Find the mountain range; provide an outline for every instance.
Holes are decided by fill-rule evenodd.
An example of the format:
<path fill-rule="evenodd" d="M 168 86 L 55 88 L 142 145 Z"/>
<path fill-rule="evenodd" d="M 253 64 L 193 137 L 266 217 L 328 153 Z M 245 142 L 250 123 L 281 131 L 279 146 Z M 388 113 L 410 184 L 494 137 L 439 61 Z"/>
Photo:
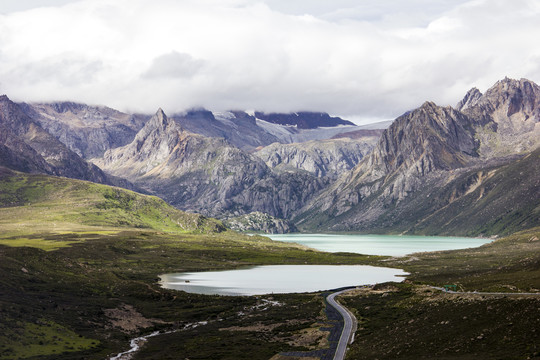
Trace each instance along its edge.
<path fill-rule="evenodd" d="M 5 96 L 0 97 L 0 166 L 18 171 L 68 177 L 130 188 L 156 195 L 180 209 L 222 219 L 235 218 L 231 223 L 248 224 L 256 231 L 256 219 L 261 219 L 261 230 L 283 232 L 296 227 L 304 231 L 345 231 L 469 235 L 499 235 L 540 225 L 540 180 L 538 175 L 540 132 L 540 87 L 532 81 L 504 78 L 482 94 L 477 88 L 472 88 L 456 106 L 439 106 L 429 101 L 388 123 L 362 127 L 324 113 L 302 112 L 285 114 L 239 111 L 216 113 L 203 109 L 196 109 L 167 116 L 161 108 L 153 115 L 123 113 L 106 107 L 64 102 L 46 104 L 14 103 Z"/>
<path fill-rule="evenodd" d="M 540 179 L 538 175 L 538 146 L 540 142 L 540 122 L 538 102 L 540 98 L 540 87 L 527 79 L 515 80 L 507 78 L 498 82 L 483 95 L 476 89 L 471 90 L 456 107 L 441 107 L 430 102 L 396 119 L 384 133 L 371 153 L 360 161 L 353 170 L 341 177 L 316 199 L 305 207 L 295 220 L 301 227 L 312 229 L 384 232 L 469 235 L 493 235 L 538 226 L 539 220 Z"/>

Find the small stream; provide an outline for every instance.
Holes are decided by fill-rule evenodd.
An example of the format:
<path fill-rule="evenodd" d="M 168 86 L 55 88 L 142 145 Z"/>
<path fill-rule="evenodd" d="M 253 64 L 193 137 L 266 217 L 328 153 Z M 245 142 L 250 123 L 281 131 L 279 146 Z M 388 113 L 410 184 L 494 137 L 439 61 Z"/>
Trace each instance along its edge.
<path fill-rule="evenodd" d="M 131 360 L 133 355 L 139 350 L 143 343 L 147 341 L 150 338 L 155 336 L 169 334 L 181 331 L 195 328 L 202 325 L 205 325 L 209 322 L 205 321 L 194 323 L 188 324 L 181 329 L 164 332 L 156 331 L 148 335 L 137 337 L 130 340 L 130 344 L 131 348 L 124 352 L 119 353 L 115 356 L 112 357 L 108 360 Z"/>

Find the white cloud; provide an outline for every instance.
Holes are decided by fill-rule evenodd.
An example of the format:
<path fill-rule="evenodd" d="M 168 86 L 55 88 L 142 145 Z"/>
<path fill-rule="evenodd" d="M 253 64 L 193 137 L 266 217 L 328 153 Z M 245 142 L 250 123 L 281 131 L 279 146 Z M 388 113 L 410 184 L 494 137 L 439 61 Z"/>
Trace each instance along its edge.
<path fill-rule="evenodd" d="M 276 0 L 89 0 L 73 1 L 49 0 L 50 7 L 13 12 L 0 8 L 0 47 L 0 91 L 17 100 L 30 101 L 74 100 L 109 105 L 123 110 L 153 112 L 160 106 L 171 113 L 195 106 L 203 106 L 214 110 L 237 109 L 259 109 L 265 111 L 319 110 L 357 118 L 392 118 L 428 99 L 443 104 L 454 104 L 472 85 L 484 89 L 505 76 L 540 81 L 540 49 L 530 40 L 540 37 L 540 8 L 536 0 L 419 0 L 337 1 L 309 0 L 300 1 Z"/>
<path fill-rule="evenodd" d="M 194 76 L 203 65 L 203 61 L 194 59 L 188 54 L 183 54 L 173 51 L 173 52 L 159 56 L 153 60 L 150 67 L 142 76 L 150 79 L 155 78 L 161 78 L 174 79 L 190 77 Z"/>

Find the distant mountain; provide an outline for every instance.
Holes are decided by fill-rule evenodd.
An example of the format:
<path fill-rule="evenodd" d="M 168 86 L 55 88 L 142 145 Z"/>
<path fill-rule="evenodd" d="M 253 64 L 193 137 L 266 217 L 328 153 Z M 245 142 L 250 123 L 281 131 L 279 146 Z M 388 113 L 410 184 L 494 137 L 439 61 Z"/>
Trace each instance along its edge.
<path fill-rule="evenodd" d="M 213 112 L 203 109 L 193 109 L 170 116 L 187 131 L 209 137 L 223 138 L 236 147 L 249 151 L 275 143 L 290 143 L 326 139 L 349 132 L 369 128 L 369 126 L 359 127 L 350 122 L 321 113 L 275 114 L 262 114 L 266 117 L 284 117 L 291 115 L 297 122 L 311 124 L 322 123 L 325 127 L 310 126 L 306 129 L 293 125 L 281 125 L 259 119 L 243 111 Z M 124 113 L 104 106 L 94 106 L 71 102 L 56 102 L 52 103 L 19 103 L 22 110 L 30 117 L 69 148 L 83 158 L 88 159 L 101 157 L 107 150 L 126 145 L 132 141 L 137 133 L 151 117 L 150 115 Z M 384 124 L 374 124 L 376 130 L 384 128 Z"/>
<path fill-rule="evenodd" d="M 25 114 L 21 107 L 10 100 L 4 94 L 0 99 L 0 128 L 3 132 L 0 136 L 0 165 L 16 170 L 60 176 L 91 181 L 99 183 L 129 187 L 128 182 L 108 176 L 96 166 L 85 161 L 46 131 L 35 121 Z"/>
<path fill-rule="evenodd" d="M 151 116 L 136 114 L 132 115 L 120 112 L 111 108 L 100 106 L 91 106 L 84 104 L 69 102 L 57 102 L 55 103 L 26 103 L 20 104 L 22 110 L 51 134 L 84 159 L 89 159 L 102 156 L 106 150 L 125 145 L 133 140 L 136 134 Z"/>
<path fill-rule="evenodd" d="M 324 113 L 312 113 L 306 112 L 294 114 L 267 114 L 256 112 L 252 115 L 242 111 L 219 112 L 215 113 L 199 108 L 170 116 L 187 131 L 209 137 L 219 137 L 225 139 L 231 144 L 241 149 L 249 151 L 275 143 L 291 143 L 327 139 L 338 134 L 363 129 L 350 122 L 339 118 L 334 118 Z M 281 121 L 277 119 L 290 119 Z"/>
<path fill-rule="evenodd" d="M 175 114 L 171 117 L 186 130 L 193 133 L 202 135 L 207 137 L 222 138 L 226 140 L 231 144 L 239 148 L 247 150 L 251 150 L 261 146 L 265 146 L 275 142 L 281 142 L 278 137 L 258 126 L 254 117 L 244 112 L 238 111 L 222 113 L 213 113 L 207 110 L 201 109 L 199 110 L 192 110 L 179 114 Z"/>
<path fill-rule="evenodd" d="M 3 124 L 0 127 L 0 165 L 15 170 L 31 173 L 44 173 L 51 174 L 54 172 L 54 168 L 39 154 L 29 145 L 20 138 L 14 134 L 12 130 Z"/>
<path fill-rule="evenodd" d="M 529 81 L 504 79 L 481 96 L 477 90 L 470 91 L 458 106 L 462 111 L 447 107 L 441 107 L 429 102 L 397 119 L 383 134 L 376 147 L 351 171 L 340 179 L 302 210 L 303 214 L 294 219 L 305 229 L 412 232 L 465 234 L 470 235 L 499 233 L 504 230 L 496 225 L 503 223 L 509 228 L 519 228 L 522 218 L 508 209 L 530 209 L 530 200 L 538 206 L 539 193 L 534 163 L 538 163 L 538 157 L 528 152 L 538 148 L 539 140 L 538 134 L 540 118 L 538 112 L 539 87 Z M 475 209 L 481 209 L 485 217 L 478 216 L 479 222 L 467 221 L 461 214 L 473 215 Z M 476 195 L 483 201 L 455 202 L 458 198 L 474 193 L 478 189 Z M 533 213 L 526 223 L 526 227 L 538 226 L 540 219 Z M 520 168 L 519 174 L 511 175 L 510 169 Z M 510 196 L 515 188 L 522 195 Z M 451 203 L 461 204 L 458 212 Z M 504 192 L 498 184 L 510 187 Z M 488 186 L 479 186 L 489 178 Z M 514 178 L 505 180 L 503 173 Z M 507 203 L 511 197 L 513 204 Z"/>
<path fill-rule="evenodd" d="M 142 189 L 161 197 L 178 208 L 224 219 L 241 216 L 237 221 L 259 222 L 269 229 L 273 221 L 292 220 L 303 230 L 465 234 L 470 235 L 503 233 L 511 229 L 523 229 L 540 223 L 538 219 L 537 150 L 540 145 L 540 87 L 527 79 L 515 80 L 505 78 L 482 94 L 478 89 L 472 88 L 455 107 L 442 107 L 430 102 L 403 114 L 388 126 L 388 121 L 361 127 L 324 113 L 269 114 L 238 111 L 214 113 L 200 108 L 168 117 L 161 109 L 153 116 L 129 115 L 104 107 L 94 107 L 76 103 L 26 104 L 16 105 L 4 96 L 0 98 L 0 165 L 19 171 L 56 175 L 126 186 L 118 177 L 129 179 Z M 108 173 L 84 161 L 77 153 L 89 158 Z"/>
<path fill-rule="evenodd" d="M 265 147 L 253 153 L 260 158 L 271 168 L 278 172 L 288 172 L 302 170 L 318 177 L 328 177 L 335 180 L 338 177 L 358 164 L 363 157 L 371 151 L 377 142 L 380 134 L 374 130 L 373 136 L 366 136 L 353 140 L 346 138 L 331 140 L 310 141 L 302 143 L 284 144 L 275 143 Z"/>
<path fill-rule="evenodd" d="M 320 179 L 305 173 L 276 174 L 260 159 L 233 146 L 221 138 L 207 137 L 186 131 L 175 121 L 159 110 L 145 125 L 136 136 L 133 142 L 123 147 L 107 151 L 102 159 L 96 161 L 97 165 L 114 175 L 124 177 L 138 185 L 156 194 L 178 208 L 221 218 L 245 214 L 255 211 L 260 211 L 279 218 L 289 217 L 327 184 L 328 180 Z"/>
<path fill-rule="evenodd" d="M 300 129 L 314 129 L 322 127 L 334 127 L 342 125 L 355 126 L 355 124 L 349 121 L 336 117 L 330 117 L 327 113 L 311 112 L 283 113 L 271 113 L 255 112 L 255 117 L 262 120 L 275 124 L 290 126 L 294 126 Z"/>

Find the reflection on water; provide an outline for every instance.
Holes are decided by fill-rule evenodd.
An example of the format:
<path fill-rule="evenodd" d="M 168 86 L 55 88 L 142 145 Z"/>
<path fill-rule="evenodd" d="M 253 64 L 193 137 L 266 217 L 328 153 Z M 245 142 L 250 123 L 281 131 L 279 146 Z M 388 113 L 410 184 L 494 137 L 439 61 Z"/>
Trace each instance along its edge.
<path fill-rule="evenodd" d="M 198 272 L 169 274 L 161 275 L 160 285 L 167 288 L 202 294 L 235 295 L 258 295 L 274 293 L 286 293 L 313 292 L 343 287 L 364 285 L 392 281 L 400 282 L 406 274 L 403 270 L 397 269 L 355 265 L 351 266 L 315 265 L 274 265 L 270 266 L 260 266 L 228 271 Z"/>
<path fill-rule="evenodd" d="M 305 234 L 277 234 L 275 235 L 268 235 L 271 239 L 286 242 L 295 242 L 321 251 L 330 252 L 348 252 L 372 255 L 402 256 L 417 252 L 448 250 L 461 249 L 473 247 L 478 247 L 492 241 L 491 239 L 468 238 L 458 237 L 410 236 L 386 235 L 367 235 Z"/>

